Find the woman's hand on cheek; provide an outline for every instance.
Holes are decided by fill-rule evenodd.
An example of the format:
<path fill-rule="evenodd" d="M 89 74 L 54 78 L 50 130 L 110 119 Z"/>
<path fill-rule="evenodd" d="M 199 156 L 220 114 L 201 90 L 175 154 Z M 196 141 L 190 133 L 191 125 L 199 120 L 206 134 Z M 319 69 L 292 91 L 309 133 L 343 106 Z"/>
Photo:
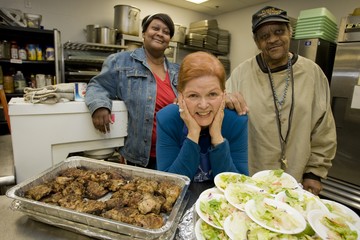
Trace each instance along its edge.
<path fill-rule="evenodd" d="M 187 137 L 193 141 L 197 143 L 199 139 L 201 128 L 194 118 L 193 118 L 188 109 L 185 101 L 182 94 L 179 94 L 178 102 L 179 106 L 180 116 L 183 120 L 188 129 L 188 133 Z"/>
<path fill-rule="evenodd" d="M 211 138 L 212 145 L 215 146 L 223 142 L 224 141 L 223 137 L 221 133 L 222 124 L 224 116 L 225 101 L 226 95 L 224 94 L 219 108 L 215 115 L 215 116 L 211 125 L 210 126 L 209 131 Z"/>

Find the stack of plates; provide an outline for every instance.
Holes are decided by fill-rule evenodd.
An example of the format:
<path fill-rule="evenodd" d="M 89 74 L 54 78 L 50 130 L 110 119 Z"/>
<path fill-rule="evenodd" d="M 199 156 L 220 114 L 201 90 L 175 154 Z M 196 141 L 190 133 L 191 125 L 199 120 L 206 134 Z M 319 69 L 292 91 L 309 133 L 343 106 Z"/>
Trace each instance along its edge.
<path fill-rule="evenodd" d="M 320 38 L 328 41 L 335 42 L 337 38 L 338 32 L 337 21 L 334 15 L 329 11 L 323 7 L 322 8 L 318 8 L 305 10 L 301 11 L 296 24 L 294 38 L 297 39 Z"/>

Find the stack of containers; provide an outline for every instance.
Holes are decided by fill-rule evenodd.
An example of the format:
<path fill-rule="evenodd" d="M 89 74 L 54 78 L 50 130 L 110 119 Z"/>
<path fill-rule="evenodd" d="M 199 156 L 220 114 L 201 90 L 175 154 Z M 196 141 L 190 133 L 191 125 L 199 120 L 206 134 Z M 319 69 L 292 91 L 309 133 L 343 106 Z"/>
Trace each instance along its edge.
<path fill-rule="evenodd" d="M 318 8 L 303 10 L 300 13 L 296 24 L 294 38 L 297 39 L 301 39 L 318 38 L 332 42 L 336 41 L 338 33 L 338 29 L 336 17 L 328 10 L 324 7 L 320 7 L 322 8 Z"/>

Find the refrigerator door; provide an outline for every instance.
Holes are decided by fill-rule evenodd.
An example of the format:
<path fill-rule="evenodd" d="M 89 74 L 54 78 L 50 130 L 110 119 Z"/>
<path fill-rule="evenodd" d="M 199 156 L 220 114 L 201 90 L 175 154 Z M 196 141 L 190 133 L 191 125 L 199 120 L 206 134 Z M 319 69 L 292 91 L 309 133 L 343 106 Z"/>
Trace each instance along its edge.
<path fill-rule="evenodd" d="M 319 65 L 327 77 L 330 83 L 332 74 L 335 55 L 337 45 L 335 43 L 318 38 L 311 39 L 302 39 L 298 40 L 292 39 L 290 46 L 290 51 L 294 52 L 315 62 Z"/>
<path fill-rule="evenodd" d="M 324 189 L 321 194 L 344 203 L 355 208 L 360 209 L 360 115 L 360 109 L 359 105 L 360 99 L 360 42 L 348 42 L 344 43 L 338 43 L 337 48 L 331 84 L 331 102 L 337 130 L 337 139 L 338 143 L 336 156 L 333 161 L 333 165 L 329 172 L 329 178 L 324 181 Z"/>

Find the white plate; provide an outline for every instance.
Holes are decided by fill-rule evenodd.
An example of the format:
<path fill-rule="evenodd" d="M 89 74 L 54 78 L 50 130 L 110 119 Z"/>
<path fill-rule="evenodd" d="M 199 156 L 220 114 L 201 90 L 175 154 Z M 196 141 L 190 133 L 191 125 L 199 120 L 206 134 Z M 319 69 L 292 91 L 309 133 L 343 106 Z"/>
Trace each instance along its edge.
<path fill-rule="evenodd" d="M 247 216 L 248 215 L 244 212 L 236 211 L 226 218 L 224 222 L 224 230 L 227 235 L 231 239 L 233 240 L 238 239 L 247 239 L 247 235 L 249 223 L 253 221 Z"/>
<path fill-rule="evenodd" d="M 282 202 L 286 203 L 297 210 L 307 219 L 307 215 L 310 211 L 318 209 L 318 210 L 322 210 L 324 212 L 329 212 L 327 208 L 323 202 L 321 201 L 319 197 L 309 192 L 302 189 L 297 190 L 293 190 L 289 189 L 278 193 L 275 197 L 275 200 L 278 200 Z M 290 194 L 290 196 L 286 196 L 286 191 Z M 295 199 L 296 200 L 291 200 L 291 195 Z"/>
<path fill-rule="evenodd" d="M 243 183 L 248 181 L 252 182 L 253 181 L 251 177 L 239 173 L 231 172 L 224 172 L 217 174 L 214 179 L 214 183 L 217 188 L 221 191 L 224 192 L 228 184 L 233 183 Z"/>
<path fill-rule="evenodd" d="M 333 201 L 325 199 L 320 200 L 323 202 L 330 212 L 341 217 L 343 217 L 349 222 L 354 225 L 355 225 L 356 228 L 360 230 L 360 217 L 352 210 L 348 207 L 340 203 Z"/>
<path fill-rule="evenodd" d="M 255 186 L 247 184 L 241 183 L 230 183 L 225 190 L 225 194 L 224 192 L 225 197 L 229 203 L 238 209 L 242 211 L 245 211 L 245 206 L 246 202 L 254 198 L 256 198 L 256 196 L 270 197 L 264 190 Z"/>
<path fill-rule="evenodd" d="M 258 187 L 263 188 L 272 194 L 277 194 L 282 191 L 286 189 L 298 189 L 301 187 L 300 186 L 294 177 L 287 173 L 283 172 L 280 177 L 278 177 L 273 173 L 276 171 L 281 171 L 279 170 L 265 170 L 255 173 L 252 177 L 252 179 L 256 180 L 257 184 Z"/>
<path fill-rule="evenodd" d="M 200 218 L 201 219 L 198 219 L 195 225 L 195 234 L 196 240 L 206 240 L 206 238 L 203 233 L 202 226 L 206 226 L 208 230 L 214 231 L 217 234 L 215 235 L 221 237 L 221 239 L 226 240 L 228 239 L 225 232 L 222 230 L 215 228 L 210 225 L 209 225 Z"/>
<path fill-rule="evenodd" d="M 314 230 L 318 236 L 319 236 L 323 239 L 334 239 L 330 237 L 329 238 L 328 234 L 330 230 L 324 225 L 321 223 L 321 219 L 325 216 L 332 217 L 340 217 L 336 215 L 329 212 L 327 213 L 325 213 L 320 210 L 312 210 L 314 211 L 310 211 L 308 215 L 308 221 L 310 225 Z M 357 231 L 358 237 L 357 239 L 359 240 L 360 238 L 360 230 L 356 229 L 355 226 L 348 222 L 347 223 L 344 219 L 344 223 L 345 223 L 349 226 L 351 230 L 353 230 Z"/>
<path fill-rule="evenodd" d="M 236 210 L 232 205 L 228 203 L 228 202 L 223 194 L 211 194 L 209 195 L 201 195 L 198 199 L 195 204 L 195 209 L 200 218 L 210 225 L 216 228 L 223 230 L 223 222 L 225 221 L 226 217 Z M 207 213 L 201 210 L 201 203 L 203 203 L 207 204 L 211 201 L 220 204 L 218 209 L 217 210 L 216 208 L 214 213 L 210 212 L 211 213 Z"/>
<path fill-rule="evenodd" d="M 302 232 L 306 227 L 306 221 L 302 214 L 287 204 L 280 201 L 275 200 L 268 198 L 266 198 L 261 201 L 249 200 L 245 205 L 245 210 L 248 216 L 255 222 L 261 226 L 271 231 L 286 234 L 296 234 Z M 265 207 L 264 206 L 274 207 L 276 210 L 273 211 L 267 208 L 266 209 L 273 213 L 273 217 L 285 217 L 282 219 L 284 224 L 288 224 L 292 221 L 292 226 L 285 227 L 284 225 L 277 225 L 275 220 L 271 221 L 266 221 L 260 218 L 262 213 L 256 213 Z"/>
<path fill-rule="evenodd" d="M 205 190 L 201 193 L 199 197 L 204 196 L 202 197 L 207 196 L 208 196 L 212 194 L 222 194 L 224 193 L 217 188 L 218 187 L 212 187 L 214 188 L 210 188 L 206 190 Z"/>

